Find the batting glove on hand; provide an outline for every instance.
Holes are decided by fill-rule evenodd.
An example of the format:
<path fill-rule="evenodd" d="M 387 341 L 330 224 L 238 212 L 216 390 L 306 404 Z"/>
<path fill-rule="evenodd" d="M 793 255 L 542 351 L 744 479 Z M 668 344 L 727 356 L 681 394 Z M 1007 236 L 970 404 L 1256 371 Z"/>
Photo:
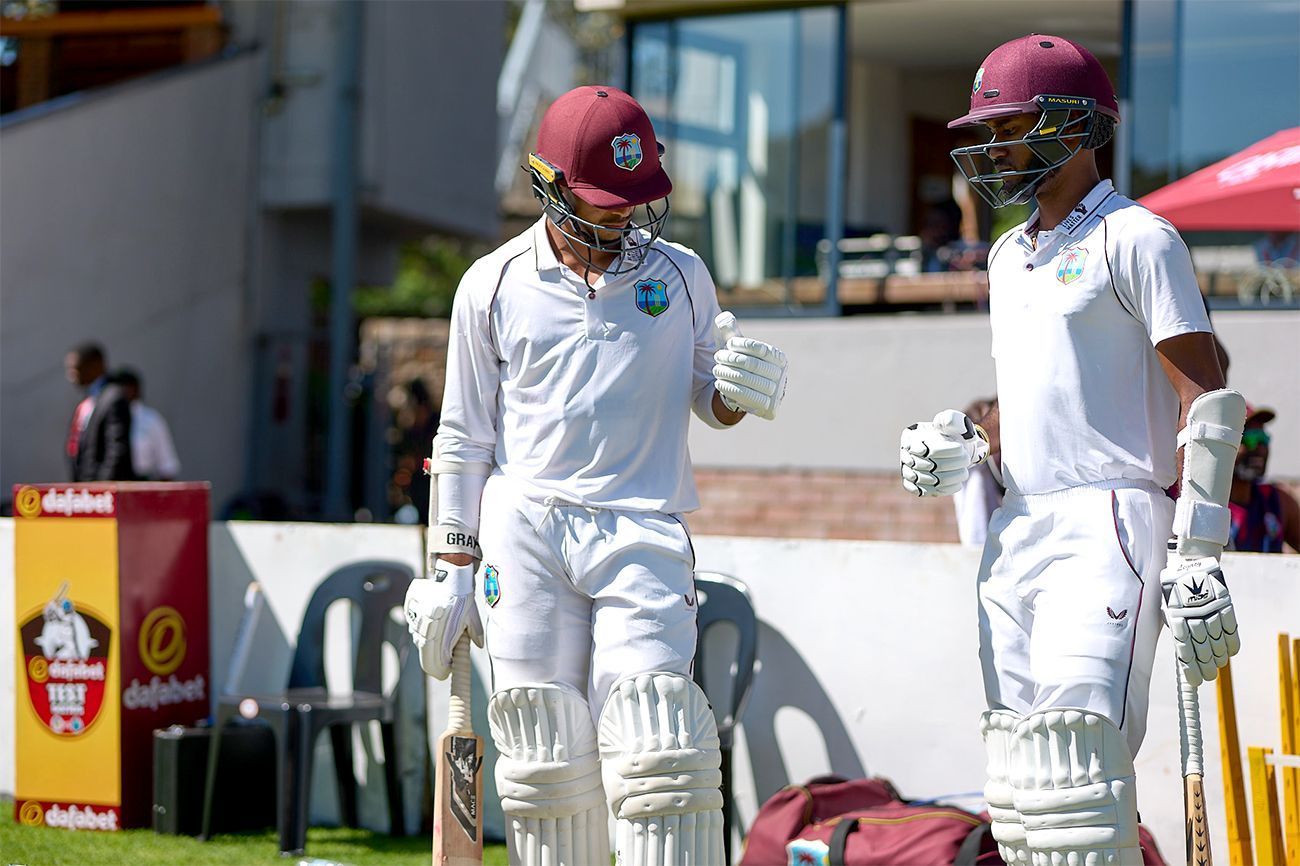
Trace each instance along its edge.
<path fill-rule="evenodd" d="M 450 675 L 452 650 L 463 632 L 468 631 L 470 638 L 479 646 L 483 646 L 483 628 L 474 597 L 474 579 L 475 565 L 456 566 L 439 559 L 435 564 L 433 578 L 412 580 L 405 597 L 404 612 L 412 640 L 419 652 L 420 664 L 425 672 L 436 679 L 445 679 Z"/>
<path fill-rule="evenodd" d="M 1166 619 L 1176 642 L 1176 653 L 1187 682 L 1194 686 L 1216 678 L 1218 672 L 1240 648 L 1237 623 L 1230 595 L 1218 561 L 1213 557 L 1184 558 L 1171 555 L 1169 563 L 1161 573 Z"/>
<path fill-rule="evenodd" d="M 900 467 L 903 486 L 908 492 L 918 496 L 951 495 L 961 488 L 968 476 L 970 467 L 983 462 L 990 455 L 987 435 L 964 414 L 955 410 L 944 410 L 935 416 L 933 422 L 922 422 L 909 426 L 903 431 L 900 441 Z"/>
<path fill-rule="evenodd" d="M 733 313 L 723 312 L 715 319 L 715 333 L 719 347 L 714 356 L 715 388 L 726 406 L 733 411 L 742 411 L 769 420 L 773 419 L 785 393 L 788 362 L 785 353 L 770 344 L 740 335 Z"/>

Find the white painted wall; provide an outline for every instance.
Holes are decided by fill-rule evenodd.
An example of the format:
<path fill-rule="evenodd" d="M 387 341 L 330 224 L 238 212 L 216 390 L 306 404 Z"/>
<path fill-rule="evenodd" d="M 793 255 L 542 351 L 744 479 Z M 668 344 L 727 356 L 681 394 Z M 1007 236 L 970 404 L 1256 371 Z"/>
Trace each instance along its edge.
<path fill-rule="evenodd" d="M 719 431 L 693 424 L 690 445 L 696 465 L 718 467 L 796 467 L 895 472 L 899 431 L 909 423 L 930 418 L 942 408 L 961 408 L 975 398 L 996 392 L 987 316 L 974 313 L 948 316 L 908 315 L 866 316 L 829 320 L 766 319 L 741 322 L 746 334 L 767 340 L 784 349 L 790 359 L 789 389 L 779 417 L 773 422 L 750 420 L 729 431 Z M 1300 479 L 1300 311 L 1216 311 L 1212 320 L 1231 357 L 1230 385 L 1241 390 L 1251 402 L 1274 407 L 1279 417 L 1269 427 L 1274 435 L 1270 471 L 1277 478 Z"/>
<path fill-rule="evenodd" d="M 702 537 L 695 540 L 699 568 L 731 574 L 748 583 L 760 621 L 760 669 L 737 742 L 734 791 L 744 824 L 752 820 L 759 803 L 782 786 L 825 772 L 889 776 L 905 795 L 918 798 L 978 792 L 982 787 L 983 756 L 975 719 L 984 708 L 976 648 L 974 579 L 979 551 L 952 545 Z M 286 677 L 292 640 L 314 583 L 340 564 L 362 559 L 392 558 L 418 566 L 421 535 L 416 528 L 306 524 L 214 524 L 210 535 L 214 684 L 222 685 L 244 589 L 255 576 L 266 590 L 270 613 L 257 633 L 257 665 L 243 681 L 246 687 L 274 687 Z M 1234 673 L 1242 745 L 1277 744 L 1275 633 L 1285 630 L 1300 637 L 1300 556 L 1229 554 L 1225 559 L 1245 639 Z M 1176 859 L 1181 845 L 1181 786 L 1178 774 L 1178 732 L 1170 646 L 1166 637 L 1158 655 L 1147 740 L 1138 758 L 1140 807 L 1168 859 Z M 13 631 L 12 520 L 0 520 L 0 625 Z M 1218 749 L 1209 747 L 1206 772 L 1214 840 L 1221 851 L 1225 834 Z M 327 749 L 321 749 L 313 801 L 313 820 L 330 822 L 335 816 Z M 346 682 L 345 619 L 331 618 L 330 682 Z M 13 791 L 13 718 L 0 718 L 0 790 Z M 0 697 L 14 707 L 14 642 L 0 641 Z M 427 723 L 436 737 L 444 721 L 446 686 L 430 681 Z M 474 711 L 476 728 L 485 733 L 486 667 L 479 653 Z M 370 826 L 384 827 L 382 789 L 366 792 L 362 816 Z M 1218 733 L 1211 690 L 1202 693 L 1205 742 L 1217 744 Z M 496 807 L 486 810 L 489 830 L 501 828 Z M 411 675 L 402 686 L 418 690 L 421 678 Z M 958 801 L 978 808 L 979 794 Z"/>
<path fill-rule="evenodd" d="M 64 377 L 63 356 L 73 344 L 92 338 L 105 344 L 110 365 L 137 366 L 145 380 L 145 397 L 167 417 L 182 461 L 184 478 L 212 480 L 214 503 L 220 503 L 242 484 L 248 404 L 245 193 L 251 188 L 250 140 L 257 55 L 250 54 L 117 88 L 60 111 L 5 126 L 0 133 L 0 188 L 0 393 L 4 422 L 0 448 L 0 499 L 8 499 L 12 483 L 58 481 L 68 477 L 62 448 L 73 409 L 81 395 Z"/>

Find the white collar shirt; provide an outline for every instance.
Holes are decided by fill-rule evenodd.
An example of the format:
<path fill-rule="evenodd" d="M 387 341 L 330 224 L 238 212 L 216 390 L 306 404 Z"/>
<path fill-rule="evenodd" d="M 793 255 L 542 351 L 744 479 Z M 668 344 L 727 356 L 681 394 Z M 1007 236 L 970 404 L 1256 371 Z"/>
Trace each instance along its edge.
<path fill-rule="evenodd" d="M 131 444 L 133 468 L 137 476 L 144 479 L 176 479 L 180 474 L 181 466 L 168 425 L 162 415 L 153 408 L 137 400 L 131 403 Z"/>
<path fill-rule="evenodd" d="M 554 498 L 585 506 L 674 513 L 694 510 L 699 504 L 686 446 L 691 410 L 712 426 L 720 426 L 712 411 L 713 321 L 719 311 L 714 284 L 703 262 L 691 250 L 659 239 L 647 250 L 645 263 L 631 274 L 599 278 L 592 287 L 556 258 L 543 219 L 474 264 L 462 279 L 454 301 L 449 341 L 446 388 L 439 426 L 440 456 L 443 460 L 491 463 L 532 499 Z"/>
<path fill-rule="evenodd" d="M 1171 224 L 1115 191 L 1109 181 L 1101 181 L 1057 228 L 1037 231 L 1038 215 L 1003 235 L 991 250 L 989 264 L 990 312 L 1000 414 L 1003 477 L 1010 492 L 1029 495 L 1083 485 L 1127 480 L 1150 482 L 1164 489 L 1174 482 L 1179 402 L 1153 348 L 1173 335 L 1212 331 L 1186 246 Z"/>

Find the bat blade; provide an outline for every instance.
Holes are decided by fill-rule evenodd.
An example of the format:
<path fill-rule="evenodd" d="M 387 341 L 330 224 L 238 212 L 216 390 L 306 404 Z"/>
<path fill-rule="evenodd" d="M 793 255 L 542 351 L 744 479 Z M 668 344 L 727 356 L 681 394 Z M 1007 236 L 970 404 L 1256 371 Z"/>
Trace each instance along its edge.
<path fill-rule="evenodd" d="M 483 853 L 481 797 L 482 789 L 483 741 L 472 730 L 470 708 L 469 639 L 464 635 L 454 648 L 451 678 L 451 699 L 448 728 L 438 740 L 435 767 L 433 866 L 481 866 Z"/>
<path fill-rule="evenodd" d="M 1185 778 L 1184 794 L 1186 823 L 1186 854 L 1188 866 L 1211 866 L 1212 862 L 1202 775 L 1190 775 Z"/>

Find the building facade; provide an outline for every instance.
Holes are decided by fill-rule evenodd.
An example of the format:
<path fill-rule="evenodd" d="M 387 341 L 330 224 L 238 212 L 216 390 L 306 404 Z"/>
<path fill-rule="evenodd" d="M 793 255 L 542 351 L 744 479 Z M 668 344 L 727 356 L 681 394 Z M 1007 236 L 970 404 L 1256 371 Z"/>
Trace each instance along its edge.
<path fill-rule="evenodd" d="M 812 3 L 686 3 L 661 0 L 579 0 L 579 8 L 615 9 L 628 20 L 628 85 L 662 128 L 675 183 L 674 232 L 712 262 L 721 289 L 738 290 L 735 301 L 799 312 L 832 313 L 838 310 L 833 282 L 854 272 L 829 263 L 830 247 L 852 256 L 855 247 L 836 239 L 924 234 L 934 210 L 958 204 L 968 241 L 986 242 L 1024 214 L 991 211 L 967 192 L 947 153 L 979 133 L 948 130 L 945 122 L 965 112 L 971 79 L 982 58 L 999 43 L 1033 31 L 1080 40 L 1102 60 L 1117 86 L 1124 118 L 1114 145 L 1098 153 L 1103 167 L 1122 192 L 1138 197 L 1300 121 L 1300 5 L 1251 0 L 1222 4 L 1180 0 L 1090 0 L 1068 4 L 1017 0 Z M 886 252 L 905 261 L 917 258 L 897 249 Z"/>

